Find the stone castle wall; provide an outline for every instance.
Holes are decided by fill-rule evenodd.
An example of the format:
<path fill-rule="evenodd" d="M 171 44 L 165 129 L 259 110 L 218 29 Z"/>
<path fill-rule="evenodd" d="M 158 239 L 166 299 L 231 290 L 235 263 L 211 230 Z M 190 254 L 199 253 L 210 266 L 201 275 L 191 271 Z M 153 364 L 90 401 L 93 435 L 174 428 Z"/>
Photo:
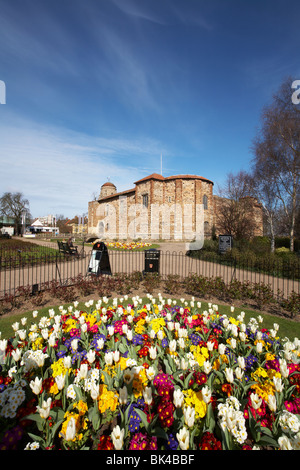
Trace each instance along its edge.
<path fill-rule="evenodd" d="M 108 182 L 102 185 L 99 199 L 88 203 L 88 234 L 93 235 L 103 236 L 107 239 L 133 239 L 140 238 L 158 240 L 164 239 L 171 240 L 194 240 L 200 215 L 204 224 L 204 231 L 205 237 L 211 237 L 213 226 L 216 226 L 218 233 L 216 213 L 222 202 L 213 195 L 213 184 L 210 180 L 194 175 L 178 175 L 165 178 L 160 175 L 154 174 L 136 182 L 133 189 L 118 193 L 115 186 Z M 253 215 L 257 222 L 257 234 L 262 234 L 262 211 L 258 204 L 253 204 Z"/>

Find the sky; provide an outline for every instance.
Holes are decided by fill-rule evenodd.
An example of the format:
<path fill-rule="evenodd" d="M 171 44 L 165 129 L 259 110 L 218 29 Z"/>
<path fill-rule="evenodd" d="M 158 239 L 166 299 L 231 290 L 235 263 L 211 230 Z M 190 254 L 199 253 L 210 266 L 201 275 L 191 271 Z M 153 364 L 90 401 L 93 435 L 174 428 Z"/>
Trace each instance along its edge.
<path fill-rule="evenodd" d="M 101 185 L 109 180 L 121 191 L 133 188 L 135 181 L 153 173 L 162 173 L 164 177 L 179 174 L 197 174 L 213 181 L 215 194 L 224 183 L 228 174 L 250 169 L 252 156 L 251 146 L 259 128 L 262 108 L 269 103 L 286 77 L 300 78 L 299 48 L 300 44 L 300 1 L 295 0 L 0 0 L 0 197 L 6 192 L 20 192 L 29 200 L 32 217 L 61 214 L 69 218 L 87 213 L 88 202 L 99 195 Z"/>

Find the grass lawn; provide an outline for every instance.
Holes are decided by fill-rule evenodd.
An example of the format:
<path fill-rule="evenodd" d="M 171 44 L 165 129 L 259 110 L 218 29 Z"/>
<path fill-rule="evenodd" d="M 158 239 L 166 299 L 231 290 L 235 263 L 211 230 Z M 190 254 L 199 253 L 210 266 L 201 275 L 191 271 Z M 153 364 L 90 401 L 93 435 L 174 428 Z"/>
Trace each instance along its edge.
<path fill-rule="evenodd" d="M 21 264 L 23 265 L 29 263 L 36 263 L 41 259 L 50 256 L 59 255 L 58 250 L 50 247 L 40 245 L 33 243 L 15 239 L 6 239 L 0 241 L 0 256 L 2 268 L 3 267 L 8 264 L 14 266 Z"/>
<path fill-rule="evenodd" d="M 218 304 L 218 311 L 220 315 L 225 313 L 228 317 L 232 317 L 236 318 L 243 310 L 245 313 L 245 323 L 247 323 L 251 317 L 257 318 L 260 314 L 263 318 L 263 323 L 260 324 L 260 328 L 272 329 L 275 322 L 279 325 L 279 329 L 278 334 L 280 338 L 286 337 L 292 340 L 296 337 L 300 338 L 300 322 L 293 321 L 282 317 L 266 314 L 262 314 L 258 311 L 251 310 L 246 308 L 235 308 L 233 313 L 231 310 L 231 306 Z M 11 325 L 15 322 L 20 322 L 22 318 L 26 317 L 30 325 L 32 318 L 32 310 L 22 314 L 5 316 L 0 319 L 0 339 L 7 339 L 12 336 L 13 332 Z M 48 316 L 48 312 L 51 307 L 45 307 L 38 310 L 39 312 L 37 318 L 38 319 L 44 316 Z M 201 311 L 208 310 L 208 302 L 201 302 Z M 84 302 L 79 302 L 77 309 L 82 310 L 86 309 Z M 127 304 L 132 303 L 132 299 L 128 297 L 128 300 L 122 302 L 122 305 L 127 306 Z M 142 305 L 149 303 L 149 299 L 144 296 Z M 60 304 L 66 308 L 74 303 L 70 303 L 68 304 Z M 58 311 L 58 305 L 53 307 L 57 313 Z M 109 299 L 108 305 L 112 305 L 112 299 Z M 181 301 L 178 299 L 178 305 L 181 305 Z M 37 322 L 35 318 L 33 322 Z"/>

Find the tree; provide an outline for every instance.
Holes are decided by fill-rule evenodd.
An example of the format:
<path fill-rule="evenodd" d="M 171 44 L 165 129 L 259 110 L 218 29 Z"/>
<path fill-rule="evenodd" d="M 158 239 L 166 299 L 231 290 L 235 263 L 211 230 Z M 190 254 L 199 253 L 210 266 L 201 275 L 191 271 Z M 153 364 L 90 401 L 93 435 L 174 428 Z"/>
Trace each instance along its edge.
<path fill-rule="evenodd" d="M 292 102 L 292 88 L 293 78 L 288 78 L 283 83 L 276 94 L 273 97 L 273 101 L 263 109 L 261 119 L 261 127 L 257 135 L 254 140 L 252 149 L 254 154 L 253 164 L 254 172 L 258 172 L 262 180 L 262 184 L 272 184 L 272 193 L 284 211 L 288 219 L 289 223 L 290 251 L 294 251 L 294 242 L 296 215 L 299 208 L 300 162 L 300 109 Z"/>
<path fill-rule="evenodd" d="M 15 222 L 15 230 L 17 234 L 21 233 L 21 227 L 23 223 L 27 219 L 31 217 L 29 209 L 29 200 L 25 199 L 22 193 L 20 192 L 13 193 L 9 192 L 5 192 L 0 199 L 0 213 L 5 216 L 14 218 Z"/>
<path fill-rule="evenodd" d="M 256 226 L 255 218 L 253 215 L 253 204 L 254 200 L 252 191 L 250 175 L 243 171 L 241 171 L 235 175 L 231 173 L 227 174 L 227 179 L 224 186 L 219 191 L 220 196 L 217 200 L 217 218 L 216 222 L 218 230 L 226 234 L 231 235 L 236 239 L 250 239 L 254 234 Z"/>
<path fill-rule="evenodd" d="M 271 242 L 271 252 L 275 252 L 275 240 L 277 223 L 279 218 L 279 211 L 278 213 L 279 201 L 275 192 L 275 186 L 272 174 L 266 174 L 264 171 L 264 166 L 260 167 L 261 166 L 257 163 L 253 169 L 251 177 L 252 181 L 251 185 L 253 193 L 258 199 L 262 206 L 267 223 Z"/>

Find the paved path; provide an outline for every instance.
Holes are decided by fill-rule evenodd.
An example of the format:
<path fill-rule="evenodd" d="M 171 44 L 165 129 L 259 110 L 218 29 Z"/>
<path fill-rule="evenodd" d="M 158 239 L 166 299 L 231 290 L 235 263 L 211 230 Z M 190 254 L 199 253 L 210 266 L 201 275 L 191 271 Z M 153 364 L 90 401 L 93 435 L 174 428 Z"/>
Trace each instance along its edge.
<path fill-rule="evenodd" d="M 220 277 L 224 279 L 225 283 L 229 283 L 234 278 L 242 282 L 256 283 L 263 282 L 270 285 L 274 293 L 277 294 L 278 290 L 286 297 L 293 291 L 300 293 L 300 282 L 279 278 L 250 271 L 237 269 L 233 267 L 211 262 L 193 259 L 189 257 L 185 256 L 186 250 L 186 243 L 162 243 L 160 246 L 160 263 L 159 272 L 164 277 L 170 274 L 178 274 L 181 278 L 185 278 L 191 273 L 202 275 L 208 278 L 215 277 Z M 92 246 L 85 246 L 85 256 L 78 259 L 74 258 L 64 261 L 59 261 L 38 266 L 25 266 L 21 268 L 0 271 L 0 299 L 6 291 L 6 293 L 13 293 L 17 287 L 37 284 L 39 285 L 55 280 L 63 282 L 76 277 L 80 274 L 84 275 L 87 273 Z M 145 268 L 145 254 L 143 251 L 137 252 L 119 251 L 109 250 L 109 256 L 112 273 L 129 273 L 137 271 L 142 272 Z M 39 240 L 37 244 L 45 244 L 49 247 L 49 242 Z M 58 244 L 54 243 L 52 245 L 56 248 Z"/>

